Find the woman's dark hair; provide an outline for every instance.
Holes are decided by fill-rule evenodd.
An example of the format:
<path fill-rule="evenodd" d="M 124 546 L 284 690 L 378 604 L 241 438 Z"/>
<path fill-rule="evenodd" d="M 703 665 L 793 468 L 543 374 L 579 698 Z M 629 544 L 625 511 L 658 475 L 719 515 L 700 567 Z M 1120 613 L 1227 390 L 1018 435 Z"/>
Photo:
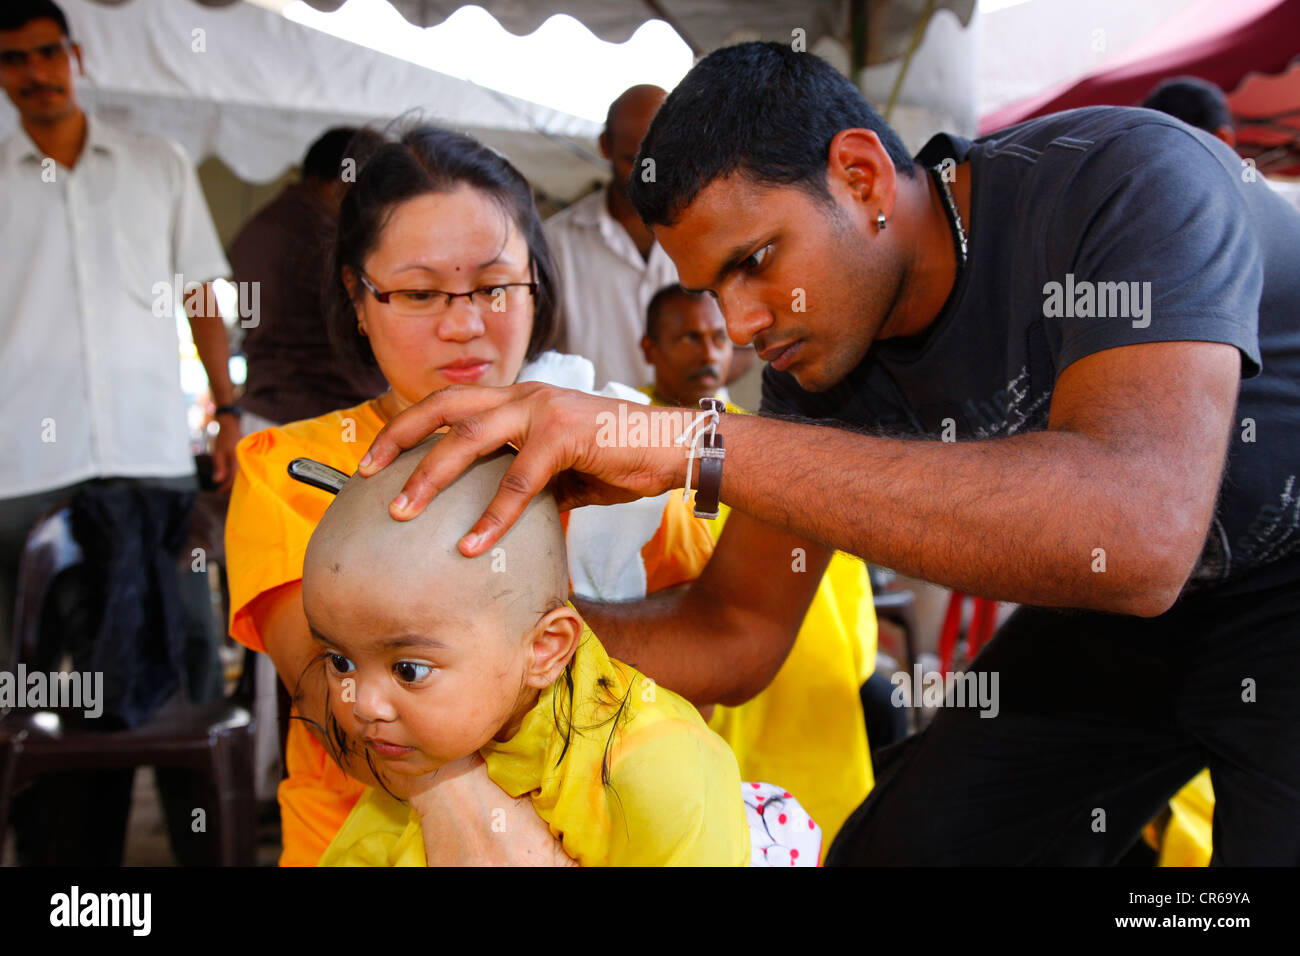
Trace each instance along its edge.
<path fill-rule="evenodd" d="M 751 42 L 716 50 L 696 64 L 664 101 L 644 139 L 628 186 L 632 204 L 646 224 L 669 226 L 712 180 L 738 171 L 761 185 L 795 185 L 818 199 L 830 200 L 825 173 L 830 142 L 843 129 L 860 128 L 875 131 L 899 174 L 913 176 L 913 160 L 896 132 L 885 122 L 850 81 L 815 54 L 794 51 L 788 44 Z M 654 176 L 647 175 L 647 160 L 653 160 Z"/>
<path fill-rule="evenodd" d="M 345 191 L 322 298 L 330 341 L 339 354 L 368 368 L 378 367 L 368 341 L 358 330 L 355 307 L 341 276 L 345 266 L 359 273 L 367 256 L 373 251 L 392 211 L 401 203 L 421 195 L 450 192 L 466 184 L 491 198 L 525 236 L 537 282 L 532 327 L 525 359 L 532 360 L 548 348 L 556 331 L 558 303 L 558 275 L 527 180 L 503 156 L 469 136 L 437 126 L 419 125 L 402 131 L 396 141 L 379 138 L 359 160 L 356 181 Z"/>

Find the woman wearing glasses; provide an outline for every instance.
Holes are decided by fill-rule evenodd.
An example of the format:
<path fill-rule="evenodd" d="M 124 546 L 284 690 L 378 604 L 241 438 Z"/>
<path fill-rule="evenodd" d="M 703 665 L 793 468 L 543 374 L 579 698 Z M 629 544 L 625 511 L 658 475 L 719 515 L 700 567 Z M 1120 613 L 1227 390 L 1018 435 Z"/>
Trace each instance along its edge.
<path fill-rule="evenodd" d="M 292 458 L 308 456 L 351 475 L 371 440 L 391 417 L 429 393 L 456 383 L 514 384 L 525 364 L 543 355 L 556 323 L 556 275 L 527 182 L 504 158 L 468 137 L 436 127 L 418 127 L 374 150 L 343 200 L 324 298 L 331 339 L 340 353 L 384 372 L 389 391 L 361 405 L 249 435 L 239 446 L 240 473 L 232 493 L 226 532 L 233 636 L 248 647 L 269 654 L 286 686 L 298 691 L 307 711 L 291 722 L 286 751 L 288 778 L 281 783 L 283 865 L 315 865 L 362 791 L 363 784 L 343 774 L 306 727 L 323 716 L 309 711 L 325 694 L 307 683 L 324 678 L 321 669 L 306 667 L 316 654 L 301 605 L 301 576 L 306 544 L 331 496 L 290 479 L 285 471 Z M 543 365 L 581 371 L 581 365 L 551 353 Z"/>

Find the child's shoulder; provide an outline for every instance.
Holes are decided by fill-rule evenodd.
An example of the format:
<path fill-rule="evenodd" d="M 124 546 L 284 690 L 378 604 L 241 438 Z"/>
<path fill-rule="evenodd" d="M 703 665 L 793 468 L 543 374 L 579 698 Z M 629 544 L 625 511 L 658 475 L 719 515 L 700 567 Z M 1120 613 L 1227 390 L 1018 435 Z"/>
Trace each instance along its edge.
<path fill-rule="evenodd" d="M 618 708 L 617 723 L 609 752 L 611 778 L 615 779 L 628 769 L 619 767 L 633 754 L 645 750 L 644 756 L 672 754 L 674 761 L 694 765 L 721 761 L 724 766 L 736 763 L 732 752 L 723 739 L 711 730 L 696 707 L 684 698 L 658 683 L 632 666 L 608 655 L 596 636 L 588 629 L 577 654 L 587 656 L 586 666 L 596 673 L 594 698 L 605 708 Z"/>
<path fill-rule="evenodd" d="M 605 862 L 612 865 L 742 865 L 749 859 L 748 831 L 739 795 L 741 783 L 737 760 L 725 741 L 709 728 L 695 706 L 627 664 L 605 656 L 612 682 L 623 696 L 622 712 L 609 749 L 607 801 L 611 822 Z"/>
<path fill-rule="evenodd" d="M 616 700 L 625 705 L 625 720 L 645 726 L 666 720 L 681 719 L 708 729 L 698 710 L 681 696 L 664 687 L 631 665 L 610 656 L 594 632 L 587 626 L 575 657 L 575 665 L 580 657 L 585 658 L 580 666 L 582 671 L 590 674 L 597 696 L 609 701 Z"/>

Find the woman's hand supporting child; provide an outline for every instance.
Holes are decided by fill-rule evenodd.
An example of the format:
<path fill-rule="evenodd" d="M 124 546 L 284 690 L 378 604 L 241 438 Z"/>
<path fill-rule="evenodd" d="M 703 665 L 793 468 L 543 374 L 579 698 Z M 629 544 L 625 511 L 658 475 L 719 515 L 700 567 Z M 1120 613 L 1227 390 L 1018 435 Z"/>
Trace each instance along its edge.
<path fill-rule="evenodd" d="M 535 810 L 530 798 L 514 798 L 505 793 L 488 775 L 485 761 L 476 751 L 423 778 L 407 796 L 420 817 L 428 866 L 576 866 Z"/>

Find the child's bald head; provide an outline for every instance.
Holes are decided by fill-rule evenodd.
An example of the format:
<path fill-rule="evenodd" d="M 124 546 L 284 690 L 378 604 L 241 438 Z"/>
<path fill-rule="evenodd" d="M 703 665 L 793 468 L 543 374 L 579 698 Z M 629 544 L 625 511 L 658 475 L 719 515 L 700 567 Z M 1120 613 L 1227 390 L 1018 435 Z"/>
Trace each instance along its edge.
<path fill-rule="evenodd" d="M 568 600 L 568 584 L 563 532 L 555 502 L 549 492 L 537 495 L 496 547 L 476 558 L 465 558 L 458 550 L 458 541 L 487 507 L 514 455 L 507 450 L 480 459 L 440 493 L 421 514 L 408 522 L 391 519 L 388 507 L 424 455 L 441 436 L 436 435 L 406 452 L 370 478 L 354 475 L 340 491 L 313 533 L 304 561 L 303 594 L 309 620 L 321 615 L 332 618 L 342 598 L 358 612 L 362 606 L 409 607 L 463 621 L 496 611 L 501 622 L 517 635 L 535 625 L 540 616 Z"/>

